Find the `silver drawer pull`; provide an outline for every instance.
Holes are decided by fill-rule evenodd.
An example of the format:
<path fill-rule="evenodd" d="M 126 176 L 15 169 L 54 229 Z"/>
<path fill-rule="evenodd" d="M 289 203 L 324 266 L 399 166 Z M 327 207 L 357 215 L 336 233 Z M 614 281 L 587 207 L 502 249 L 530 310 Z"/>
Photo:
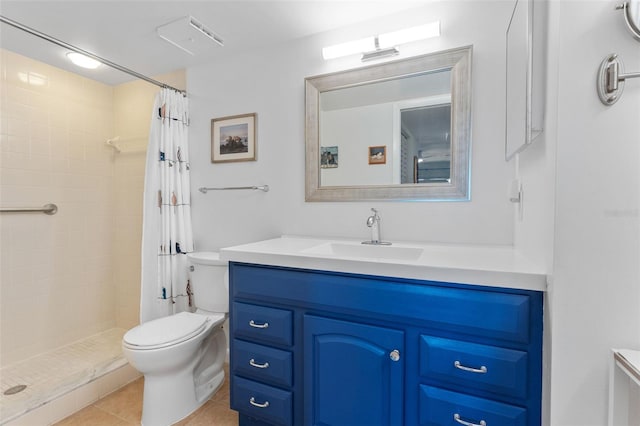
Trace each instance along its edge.
<path fill-rule="evenodd" d="M 485 426 L 488 424 L 483 420 L 482 420 L 478 423 L 469 422 L 462 420 L 459 414 L 455 413 L 453 417 L 456 422 L 465 426 Z"/>
<path fill-rule="evenodd" d="M 255 362 L 255 359 L 250 359 L 249 364 L 253 367 L 264 369 L 269 367 L 269 363 L 268 362 L 262 363 L 264 364 L 259 364 Z"/>
<path fill-rule="evenodd" d="M 250 326 L 254 328 L 256 328 L 265 329 L 269 327 L 269 323 L 267 322 L 260 324 L 255 323 L 254 320 L 250 320 L 249 323 Z"/>
<path fill-rule="evenodd" d="M 251 405 L 252 405 L 259 408 L 266 408 L 269 406 L 269 402 L 267 401 L 266 401 L 263 403 L 258 403 L 256 402 L 254 397 L 251 397 L 249 401 Z"/>
<path fill-rule="evenodd" d="M 456 360 L 454 363 L 454 366 L 459 369 L 462 370 L 470 372 L 482 374 L 487 373 L 487 370 L 488 371 L 486 366 L 482 366 L 478 369 L 470 367 L 463 366 L 460 362 Z"/>

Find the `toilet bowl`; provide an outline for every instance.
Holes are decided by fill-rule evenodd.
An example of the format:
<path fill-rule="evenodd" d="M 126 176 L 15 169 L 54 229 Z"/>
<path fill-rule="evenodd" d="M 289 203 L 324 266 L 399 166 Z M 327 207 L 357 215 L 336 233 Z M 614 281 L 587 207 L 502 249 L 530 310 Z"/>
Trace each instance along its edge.
<path fill-rule="evenodd" d="M 131 329 L 123 337 L 122 346 L 124 355 L 131 365 L 144 375 L 144 385 L 142 425 L 147 426 L 170 425 L 186 417 L 202 405 L 220 388 L 224 381 L 224 362 L 226 357 L 227 343 L 222 326 L 228 314 L 228 283 L 225 263 L 219 260 L 217 253 L 193 253 L 188 255 L 191 266 L 190 278 L 196 308 L 196 312 L 183 312 L 146 322 Z"/>

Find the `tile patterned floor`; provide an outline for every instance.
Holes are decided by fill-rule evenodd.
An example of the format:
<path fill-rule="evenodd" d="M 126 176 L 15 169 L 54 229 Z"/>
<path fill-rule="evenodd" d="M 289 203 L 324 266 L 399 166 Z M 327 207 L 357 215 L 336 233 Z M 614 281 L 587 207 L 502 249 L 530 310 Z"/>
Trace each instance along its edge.
<path fill-rule="evenodd" d="M 90 382 L 108 372 L 113 371 L 128 363 L 122 355 L 121 342 L 126 329 L 114 328 L 96 334 L 61 347 L 18 362 L 13 363 L 0 369 L 0 389 L 5 390 L 17 385 L 27 385 L 25 390 L 9 397 L 0 394 L 0 424 L 15 418 L 56 398 L 61 397 L 82 385 Z"/>
<path fill-rule="evenodd" d="M 125 426 L 140 425 L 142 409 L 143 378 L 140 378 L 89 406 L 56 424 L 54 426 Z M 237 413 L 229 408 L 229 388 L 227 375 L 225 382 L 220 390 L 200 408 L 185 419 L 177 423 L 178 426 L 235 426 L 239 423 Z"/>

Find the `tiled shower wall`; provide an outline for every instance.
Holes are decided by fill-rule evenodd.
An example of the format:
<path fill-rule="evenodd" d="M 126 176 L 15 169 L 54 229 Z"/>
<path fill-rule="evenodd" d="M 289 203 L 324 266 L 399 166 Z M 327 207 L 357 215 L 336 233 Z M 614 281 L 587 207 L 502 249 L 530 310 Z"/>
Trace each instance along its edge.
<path fill-rule="evenodd" d="M 58 213 L 52 216 L 36 213 L 0 214 L 0 364 L 5 365 L 115 326 L 127 328 L 137 323 L 139 299 L 141 202 L 146 144 L 142 144 L 137 153 L 117 153 L 104 142 L 120 134 L 124 139 L 136 136 L 147 137 L 153 99 L 158 87 L 139 82 L 114 88 L 47 65 L 5 50 L 0 50 L 1 73 L 0 82 L 0 207 L 36 207 L 52 202 L 58 205 Z"/>
<path fill-rule="evenodd" d="M 115 295 L 113 291 L 113 217 L 111 213 L 113 202 L 113 154 L 104 142 L 112 133 L 113 119 L 113 91 L 110 87 L 3 50 L 2 59 L 0 122 L 0 205 L 4 207 L 35 207 L 50 203 L 58 204 L 59 212 L 51 217 L 40 213 L 3 213 L 0 218 L 0 310 L 1 363 L 5 365 L 105 329 L 115 325 Z"/>

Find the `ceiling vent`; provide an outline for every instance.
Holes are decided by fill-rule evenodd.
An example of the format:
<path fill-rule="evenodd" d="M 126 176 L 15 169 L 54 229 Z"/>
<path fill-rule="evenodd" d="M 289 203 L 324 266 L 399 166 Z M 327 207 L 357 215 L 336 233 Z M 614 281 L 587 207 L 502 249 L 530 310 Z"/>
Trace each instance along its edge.
<path fill-rule="evenodd" d="M 203 23 L 191 16 L 187 16 L 168 23 L 157 28 L 157 35 L 161 38 L 191 55 L 195 55 L 206 52 L 213 46 L 224 46 L 223 39 L 218 35 L 206 27 Z"/>

